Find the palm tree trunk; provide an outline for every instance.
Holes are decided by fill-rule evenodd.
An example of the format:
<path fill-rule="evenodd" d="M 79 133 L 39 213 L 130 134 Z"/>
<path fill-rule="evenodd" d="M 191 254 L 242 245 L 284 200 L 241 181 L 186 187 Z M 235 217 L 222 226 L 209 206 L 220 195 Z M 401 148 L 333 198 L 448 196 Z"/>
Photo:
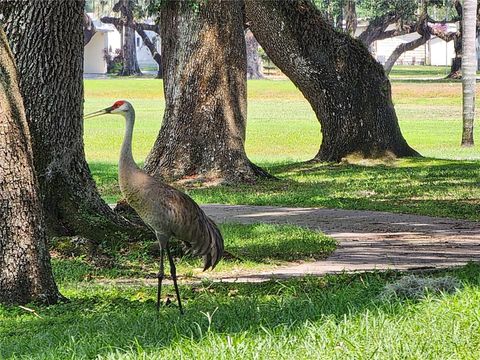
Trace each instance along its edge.
<path fill-rule="evenodd" d="M 477 0 L 465 0 L 463 8 L 463 28 L 462 45 L 463 49 L 462 68 L 463 107 L 463 129 L 461 145 L 468 147 L 474 145 L 473 130 L 475 115 L 476 70 L 477 68 L 476 43 L 476 20 Z"/>

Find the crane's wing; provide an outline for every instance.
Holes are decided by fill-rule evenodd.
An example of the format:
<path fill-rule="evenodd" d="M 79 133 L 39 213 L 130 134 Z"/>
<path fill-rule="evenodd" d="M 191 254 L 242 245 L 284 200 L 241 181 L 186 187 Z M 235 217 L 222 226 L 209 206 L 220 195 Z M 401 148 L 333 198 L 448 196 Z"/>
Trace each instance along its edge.
<path fill-rule="evenodd" d="M 173 230 L 173 235 L 177 238 L 188 243 L 191 247 L 193 252 L 198 255 L 203 256 L 204 262 L 204 270 L 210 268 L 214 268 L 223 255 L 224 247 L 224 241 L 221 233 L 218 227 L 213 220 L 209 218 L 199 206 L 187 195 L 175 189 L 171 188 L 172 192 L 177 204 L 181 204 L 175 212 L 172 219 L 176 226 L 172 226 Z"/>
<path fill-rule="evenodd" d="M 187 243 L 191 248 L 194 254 L 204 257 L 204 270 L 215 267 L 218 262 L 222 257 L 224 249 L 224 242 L 220 231 L 217 226 L 189 196 L 182 192 L 145 174 L 139 176 L 138 186 L 141 182 L 141 191 L 130 194 L 131 199 L 127 198 L 131 206 L 137 211 L 144 221 L 157 231 L 173 236 Z"/>

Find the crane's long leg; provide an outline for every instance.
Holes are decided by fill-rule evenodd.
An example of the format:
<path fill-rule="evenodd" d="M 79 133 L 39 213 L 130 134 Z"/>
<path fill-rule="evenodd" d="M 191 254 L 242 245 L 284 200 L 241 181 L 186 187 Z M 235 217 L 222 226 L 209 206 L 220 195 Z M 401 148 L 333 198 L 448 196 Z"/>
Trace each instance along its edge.
<path fill-rule="evenodd" d="M 179 307 L 180 312 L 182 315 L 184 314 L 183 309 L 181 303 L 180 295 L 177 282 L 176 269 L 173 258 L 170 252 L 168 244 L 166 248 L 166 249 L 169 260 L 170 266 L 170 270 L 175 289 Z"/>
<path fill-rule="evenodd" d="M 157 303 L 156 307 L 158 312 L 160 308 L 162 283 L 164 276 L 164 250 L 162 244 L 160 244 L 160 267 L 158 275 L 158 279 L 157 296 Z"/>

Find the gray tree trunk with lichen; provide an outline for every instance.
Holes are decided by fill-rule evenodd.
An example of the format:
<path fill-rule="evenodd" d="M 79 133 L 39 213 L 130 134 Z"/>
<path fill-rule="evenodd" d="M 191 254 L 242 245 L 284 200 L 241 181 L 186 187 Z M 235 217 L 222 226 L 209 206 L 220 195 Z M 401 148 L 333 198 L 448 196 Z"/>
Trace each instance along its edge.
<path fill-rule="evenodd" d="M 34 172 L 30 136 L 18 84 L 15 65 L 3 30 L 0 26 L 0 303 L 16 304 L 23 304 L 33 301 L 39 301 L 50 304 L 56 302 L 62 298 L 53 279 L 46 239 L 43 215 L 38 192 L 38 183 Z"/>
<path fill-rule="evenodd" d="M 166 106 L 163 123 L 158 137 L 153 148 L 146 161 L 145 168 L 148 173 L 168 180 L 191 179 L 199 179 L 205 181 L 222 181 L 230 183 L 254 181 L 258 176 L 269 176 L 265 172 L 250 162 L 245 153 L 246 101 L 246 54 L 243 27 L 243 15 L 241 3 L 224 0 L 211 0 L 200 3 L 197 11 L 187 2 L 167 1 L 161 11 L 162 54 L 164 54 L 164 83 Z"/>
<path fill-rule="evenodd" d="M 0 11 L 4 16 L 6 32 L 18 67 L 20 87 L 24 100 L 27 119 L 31 132 L 35 166 L 39 180 L 41 197 L 46 218 L 47 228 L 50 235 L 81 235 L 97 242 L 107 241 L 116 236 L 128 237 L 148 234 L 115 214 L 101 198 L 96 188 L 85 159 L 83 140 L 83 0 L 66 1 L 0 0 Z"/>
<path fill-rule="evenodd" d="M 124 32 L 124 42 L 122 51 L 123 57 L 123 65 L 121 71 L 119 72 L 119 76 L 123 76 L 142 75 L 138 62 L 137 58 L 135 38 L 135 30 L 129 27 L 125 26 L 123 30 Z"/>
<path fill-rule="evenodd" d="M 322 161 L 339 161 L 348 154 L 357 153 L 365 157 L 375 157 L 390 153 L 396 156 L 417 156 L 417 152 L 409 147 L 401 133 L 392 100 L 390 83 L 381 66 L 375 60 L 361 42 L 335 30 L 309 0 L 262 1 L 245 0 L 245 11 L 249 26 L 258 41 L 269 57 L 295 84 L 310 103 L 320 122 L 323 140 L 315 160 Z"/>

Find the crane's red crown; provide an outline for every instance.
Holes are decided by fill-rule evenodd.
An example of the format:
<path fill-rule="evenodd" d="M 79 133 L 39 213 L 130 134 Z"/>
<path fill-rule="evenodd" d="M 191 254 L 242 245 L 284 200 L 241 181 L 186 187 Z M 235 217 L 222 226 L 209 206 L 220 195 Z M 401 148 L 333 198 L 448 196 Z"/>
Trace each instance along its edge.
<path fill-rule="evenodd" d="M 115 102 L 112 106 L 113 109 L 119 108 L 121 106 L 126 102 L 122 100 L 119 100 Z"/>

